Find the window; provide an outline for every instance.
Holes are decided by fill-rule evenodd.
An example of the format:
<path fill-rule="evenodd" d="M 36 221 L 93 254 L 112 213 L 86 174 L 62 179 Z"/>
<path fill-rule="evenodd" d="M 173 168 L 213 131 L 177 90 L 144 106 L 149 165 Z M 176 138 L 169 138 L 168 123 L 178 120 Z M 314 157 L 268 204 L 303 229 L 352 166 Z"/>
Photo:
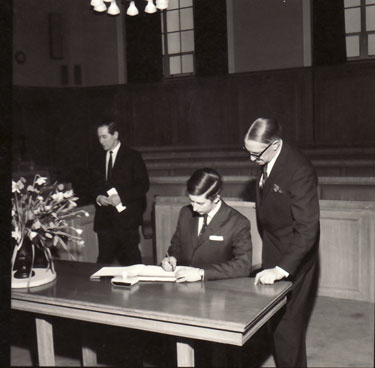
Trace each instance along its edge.
<path fill-rule="evenodd" d="M 347 55 L 347 59 L 367 59 L 375 56 L 375 0 L 344 0 L 345 14 L 346 45 Z"/>
<path fill-rule="evenodd" d="M 195 60 L 193 6 L 193 0 L 169 0 L 168 9 L 161 12 L 162 36 L 163 63 L 164 77 L 170 77 L 192 75 L 195 73 Z"/>

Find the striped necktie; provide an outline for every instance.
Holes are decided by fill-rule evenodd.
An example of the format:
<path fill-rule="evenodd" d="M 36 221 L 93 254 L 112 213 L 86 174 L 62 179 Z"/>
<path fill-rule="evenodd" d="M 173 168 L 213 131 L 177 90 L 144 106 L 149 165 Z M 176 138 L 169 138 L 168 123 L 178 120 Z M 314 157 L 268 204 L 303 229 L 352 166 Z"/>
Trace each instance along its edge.
<path fill-rule="evenodd" d="M 262 175 L 261 184 L 260 186 L 263 190 L 266 181 L 268 177 L 267 170 L 267 164 L 265 164 L 264 166 L 263 164 L 262 171 Z"/>

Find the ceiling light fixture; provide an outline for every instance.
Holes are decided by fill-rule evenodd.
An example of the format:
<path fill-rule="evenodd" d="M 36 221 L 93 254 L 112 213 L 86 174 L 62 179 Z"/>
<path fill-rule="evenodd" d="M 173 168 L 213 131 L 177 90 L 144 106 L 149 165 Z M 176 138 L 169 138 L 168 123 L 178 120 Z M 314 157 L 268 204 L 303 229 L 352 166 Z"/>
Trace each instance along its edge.
<path fill-rule="evenodd" d="M 108 14 L 112 15 L 116 15 L 120 14 L 120 9 L 117 4 L 115 0 L 90 0 L 90 4 L 96 12 L 103 12 L 107 11 Z M 168 0 L 156 0 L 156 5 L 154 4 L 154 0 L 144 0 L 148 2 L 147 3 L 145 10 L 146 13 L 151 14 L 157 12 L 157 9 L 163 10 L 168 8 Z M 135 1 L 131 0 L 126 0 L 130 3 L 126 13 L 131 16 L 136 16 L 134 15 L 140 14 L 136 6 Z M 110 3 L 108 9 L 106 3 Z M 136 0 L 139 1 L 141 0 Z"/>

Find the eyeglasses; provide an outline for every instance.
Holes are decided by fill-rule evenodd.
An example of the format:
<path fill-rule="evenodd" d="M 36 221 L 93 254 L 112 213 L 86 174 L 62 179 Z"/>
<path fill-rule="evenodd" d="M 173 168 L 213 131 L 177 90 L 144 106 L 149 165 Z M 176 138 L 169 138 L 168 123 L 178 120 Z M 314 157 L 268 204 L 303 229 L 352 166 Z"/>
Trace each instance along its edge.
<path fill-rule="evenodd" d="M 255 153 L 249 152 L 250 156 L 255 158 L 256 159 L 260 159 L 261 157 L 267 150 L 275 141 L 271 141 L 265 148 L 262 152 L 258 153 Z M 244 148 L 246 149 L 245 146 Z"/>

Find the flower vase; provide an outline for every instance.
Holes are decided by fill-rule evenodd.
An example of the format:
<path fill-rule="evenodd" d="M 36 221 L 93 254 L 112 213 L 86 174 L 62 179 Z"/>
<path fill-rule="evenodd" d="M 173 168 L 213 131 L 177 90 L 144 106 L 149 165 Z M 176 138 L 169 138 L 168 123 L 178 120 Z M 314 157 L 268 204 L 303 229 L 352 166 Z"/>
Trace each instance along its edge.
<path fill-rule="evenodd" d="M 43 285 L 52 281 L 57 277 L 53 266 L 53 260 L 45 254 L 39 249 L 29 240 L 24 239 L 23 245 L 19 248 L 15 247 L 12 263 L 12 281 L 11 288 L 26 288 Z"/>

